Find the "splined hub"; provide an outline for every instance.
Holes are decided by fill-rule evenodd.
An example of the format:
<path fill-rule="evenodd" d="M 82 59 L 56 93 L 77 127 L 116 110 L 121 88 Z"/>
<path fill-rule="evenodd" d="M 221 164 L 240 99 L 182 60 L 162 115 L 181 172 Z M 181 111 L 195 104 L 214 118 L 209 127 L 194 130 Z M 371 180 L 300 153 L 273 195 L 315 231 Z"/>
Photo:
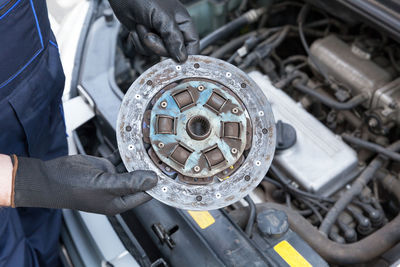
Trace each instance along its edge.
<path fill-rule="evenodd" d="M 152 158 L 156 163 L 163 162 L 162 170 L 169 167 L 176 171 L 179 179 L 183 182 L 191 184 L 205 184 L 210 183 L 215 179 L 224 180 L 237 169 L 236 162 L 240 160 L 247 144 L 251 144 L 251 126 L 248 114 L 242 102 L 227 88 L 221 84 L 203 79 L 188 79 L 171 84 L 161 90 L 161 93 L 154 97 L 154 105 L 150 107 L 151 113 L 150 120 L 145 125 L 150 128 L 149 139 L 155 154 Z"/>
<path fill-rule="evenodd" d="M 199 115 L 191 117 L 188 121 L 187 119 L 186 128 L 186 130 L 190 137 L 195 140 L 203 140 L 208 137 L 211 133 L 212 128 L 209 121 L 206 117 Z"/>
<path fill-rule="evenodd" d="M 275 124 L 269 103 L 259 87 L 242 71 L 224 61 L 203 56 L 191 56 L 183 65 L 170 60 L 162 61 L 145 72 L 133 83 L 123 100 L 117 123 L 117 139 L 121 156 L 128 171 L 147 169 L 155 171 L 159 177 L 158 185 L 147 192 L 153 197 L 169 205 L 184 209 L 203 210 L 221 208 L 241 199 L 257 186 L 266 173 L 271 163 L 275 147 Z"/>

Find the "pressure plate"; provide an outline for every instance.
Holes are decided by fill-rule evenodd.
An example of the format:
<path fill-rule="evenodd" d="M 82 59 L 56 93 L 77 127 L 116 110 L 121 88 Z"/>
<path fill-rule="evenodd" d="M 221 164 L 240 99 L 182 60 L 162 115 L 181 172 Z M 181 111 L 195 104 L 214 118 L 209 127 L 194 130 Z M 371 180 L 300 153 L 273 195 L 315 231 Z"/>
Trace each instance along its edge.
<path fill-rule="evenodd" d="M 128 171 L 139 170 L 154 170 L 159 176 L 158 186 L 146 192 L 157 200 L 178 208 L 196 210 L 207 210 L 216 209 L 232 204 L 250 193 L 260 182 L 267 172 L 272 160 L 275 148 L 275 123 L 270 106 L 265 96 L 257 84 L 242 71 L 230 64 L 217 59 L 204 56 L 191 56 L 183 65 L 170 60 L 165 60 L 147 70 L 133 83 L 124 97 L 117 121 L 117 137 L 119 150 L 124 163 Z"/>

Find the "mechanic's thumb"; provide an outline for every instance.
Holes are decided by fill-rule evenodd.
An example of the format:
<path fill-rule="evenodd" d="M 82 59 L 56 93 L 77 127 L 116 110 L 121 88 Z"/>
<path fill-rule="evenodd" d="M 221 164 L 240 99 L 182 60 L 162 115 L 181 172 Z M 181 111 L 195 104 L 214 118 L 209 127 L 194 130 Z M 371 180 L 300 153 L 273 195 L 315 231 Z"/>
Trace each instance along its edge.
<path fill-rule="evenodd" d="M 145 171 L 140 170 L 127 173 L 106 173 L 106 172 L 101 175 L 102 179 L 97 178 L 98 183 L 98 187 L 103 189 L 107 192 L 115 196 L 120 196 L 120 197 L 133 194 L 139 192 L 148 190 L 152 188 L 157 184 L 158 178 L 154 172 L 150 171 Z"/>
<path fill-rule="evenodd" d="M 158 178 L 155 172 L 151 171 L 139 170 L 128 173 L 120 174 L 119 174 L 121 181 L 124 185 L 129 186 L 129 190 L 127 187 L 130 193 L 134 193 L 148 190 L 152 188 L 157 184 L 158 180 Z M 127 179 L 125 180 L 129 181 L 126 185 L 122 180 Z"/>

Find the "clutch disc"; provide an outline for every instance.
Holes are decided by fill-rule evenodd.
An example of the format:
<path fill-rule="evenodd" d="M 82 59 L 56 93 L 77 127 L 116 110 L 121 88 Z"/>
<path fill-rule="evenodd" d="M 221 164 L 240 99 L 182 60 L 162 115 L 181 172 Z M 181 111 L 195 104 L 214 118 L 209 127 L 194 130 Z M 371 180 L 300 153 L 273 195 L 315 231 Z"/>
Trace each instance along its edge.
<path fill-rule="evenodd" d="M 119 150 L 123 161 L 128 171 L 144 169 L 156 171 L 159 178 L 157 186 L 146 192 L 156 199 L 164 203 L 181 209 L 202 210 L 218 209 L 236 202 L 251 192 L 261 181 L 268 170 L 272 160 L 275 148 L 275 123 L 270 106 L 264 94 L 254 81 L 238 68 L 224 61 L 204 56 L 190 56 L 184 64 L 179 64 L 170 59 L 160 62 L 143 73 L 130 87 L 123 100 L 117 122 L 117 138 Z"/>

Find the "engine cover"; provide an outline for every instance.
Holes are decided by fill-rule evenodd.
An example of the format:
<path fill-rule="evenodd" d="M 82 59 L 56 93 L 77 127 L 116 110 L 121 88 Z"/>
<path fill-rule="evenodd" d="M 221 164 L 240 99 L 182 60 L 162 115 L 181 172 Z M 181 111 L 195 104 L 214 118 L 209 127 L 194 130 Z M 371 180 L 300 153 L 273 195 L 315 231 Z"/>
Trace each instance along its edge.
<path fill-rule="evenodd" d="M 290 124 L 296 130 L 297 140 L 295 144 L 288 149 L 276 153 L 274 162 L 293 179 L 303 187 L 308 190 L 322 195 L 329 196 L 337 190 L 341 188 L 359 173 L 357 166 L 358 161 L 356 152 L 320 122 L 297 103 L 283 91 L 274 87 L 266 76 L 256 71 L 249 73 L 250 77 L 260 85 L 264 94 L 267 95 L 272 107 L 276 119 Z"/>
<path fill-rule="evenodd" d="M 217 209 L 231 204 L 241 199 L 255 188 L 267 172 L 272 160 L 275 148 L 275 121 L 267 99 L 255 82 L 243 72 L 232 65 L 220 60 L 203 56 L 190 56 L 186 63 L 179 64 L 171 60 L 162 61 L 145 72 L 133 83 L 124 98 L 117 122 L 117 137 L 119 149 L 126 168 L 130 171 L 142 169 L 154 170 L 160 176 L 156 187 L 148 191 L 150 195 L 164 203 L 179 208 L 196 210 Z"/>

